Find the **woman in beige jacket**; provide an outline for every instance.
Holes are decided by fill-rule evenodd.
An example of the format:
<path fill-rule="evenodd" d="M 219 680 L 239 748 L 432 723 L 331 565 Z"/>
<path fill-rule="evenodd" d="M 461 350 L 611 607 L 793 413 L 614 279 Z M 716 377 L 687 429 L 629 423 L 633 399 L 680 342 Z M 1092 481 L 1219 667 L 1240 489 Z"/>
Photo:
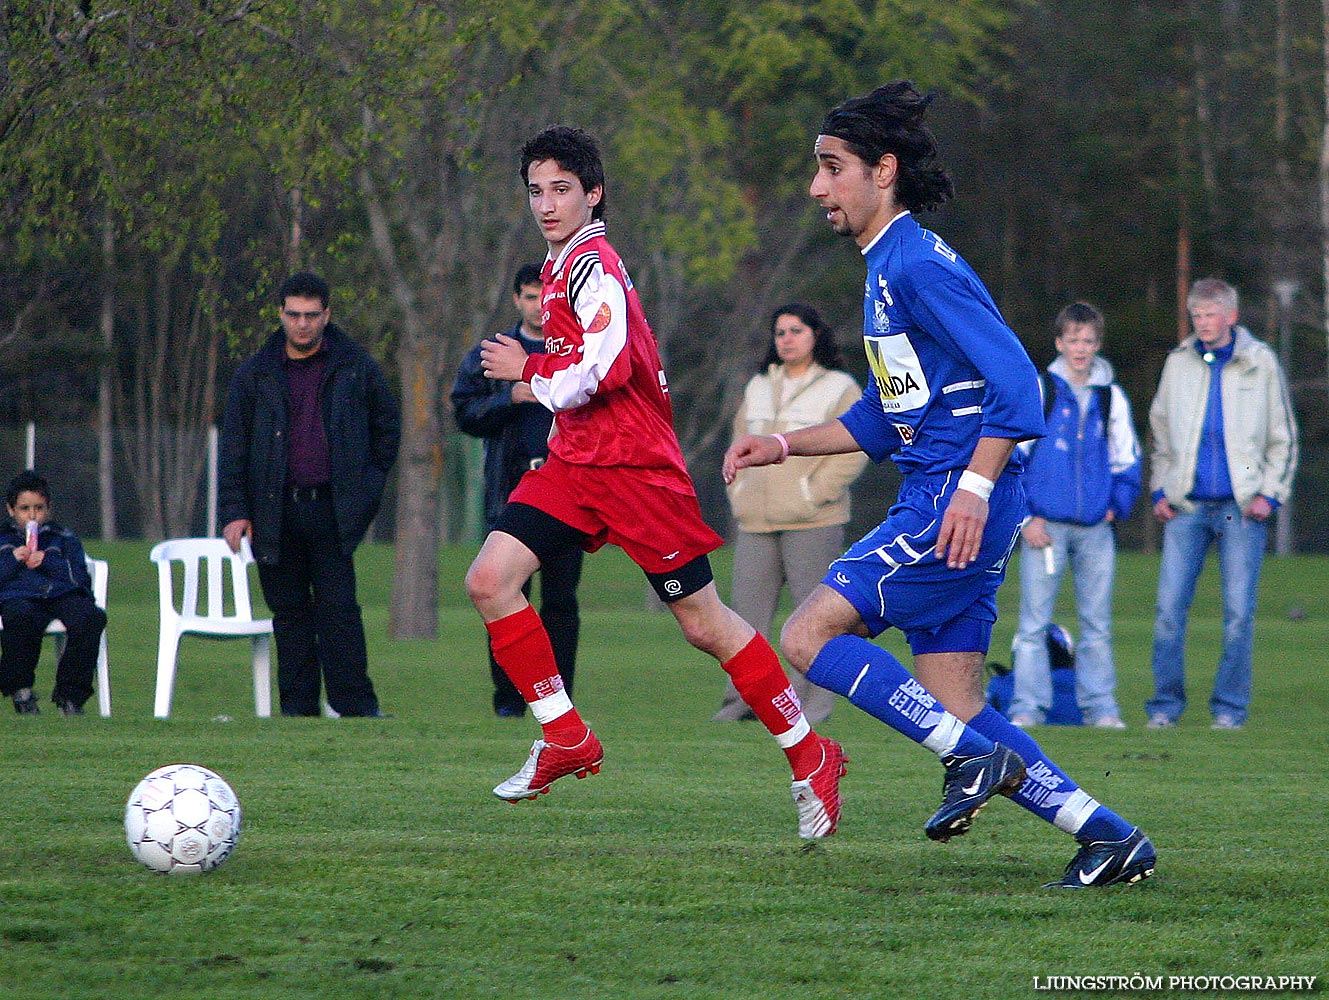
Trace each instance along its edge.
<path fill-rule="evenodd" d="M 844 526 L 850 518 L 849 487 L 865 467 L 866 455 L 859 452 L 843 455 L 790 458 L 781 464 L 741 470 L 727 491 L 738 529 L 734 547 L 732 607 L 748 623 L 769 637 L 781 591 L 787 583 L 795 608 L 816 587 L 830 563 L 844 551 Z M 767 435 L 815 425 L 844 413 L 860 397 L 862 389 L 840 366 L 839 352 L 831 329 L 812 306 L 792 302 L 776 310 L 771 319 L 771 345 L 758 373 L 747 385 L 733 425 L 734 440 L 745 434 Z M 813 725 L 827 718 L 834 704 L 834 695 L 791 671 L 791 683 L 799 695 L 806 718 Z M 714 721 L 732 721 L 751 717 L 731 682 Z"/>

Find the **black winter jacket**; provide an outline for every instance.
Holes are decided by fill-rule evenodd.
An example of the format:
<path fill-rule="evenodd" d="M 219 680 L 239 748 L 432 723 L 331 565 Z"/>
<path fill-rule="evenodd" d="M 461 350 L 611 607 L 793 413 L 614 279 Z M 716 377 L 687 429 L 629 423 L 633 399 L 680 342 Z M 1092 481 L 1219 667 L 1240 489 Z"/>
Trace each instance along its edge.
<path fill-rule="evenodd" d="M 45 553 L 42 564 L 34 571 L 13 558 L 14 551 L 26 543 L 25 529 L 10 520 L 0 534 L 0 602 L 22 598 L 51 599 L 78 592 L 92 599 L 92 584 L 82 543 L 76 535 L 56 522 L 48 521 L 39 527 L 37 547 Z"/>
<path fill-rule="evenodd" d="M 323 334 L 329 362 L 319 392 L 329 453 L 335 528 L 342 552 L 349 555 L 363 538 L 380 505 L 387 476 L 396 458 L 400 437 L 400 410 L 379 364 L 335 324 L 329 323 Z M 252 521 L 254 556 L 261 564 L 275 564 L 280 558 L 281 518 L 287 483 L 288 386 L 284 356 L 286 338 L 280 329 L 238 369 L 229 387 L 220 442 L 219 469 L 219 516 L 223 526 L 241 518 Z"/>
<path fill-rule="evenodd" d="M 520 477 L 531 468 L 532 461 L 547 458 L 548 438 L 554 415 L 541 404 L 532 402 L 514 403 L 511 396 L 514 383 L 485 377 L 480 360 L 480 348 L 477 344 L 461 362 L 450 396 L 457 425 L 465 434 L 485 439 L 484 506 L 487 529 L 491 529 Z M 544 353 L 544 342 L 533 342 L 522 334 L 519 324 L 506 333 L 520 341 L 528 353 Z"/>

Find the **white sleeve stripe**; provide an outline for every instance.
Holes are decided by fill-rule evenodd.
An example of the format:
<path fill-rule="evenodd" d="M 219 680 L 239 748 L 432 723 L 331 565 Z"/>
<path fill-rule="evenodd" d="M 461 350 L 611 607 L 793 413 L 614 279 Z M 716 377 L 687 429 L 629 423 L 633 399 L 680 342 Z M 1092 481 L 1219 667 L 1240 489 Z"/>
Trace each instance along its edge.
<path fill-rule="evenodd" d="M 1132 422 L 1129 402 L 1122 390 L 1115 383 L 1110 386 L 1110 408 L 1108 427 L 1109 466 L 1112 473 L 1117 474 L 1127 471 L 1140 461 L 1140 445 Z"/>
<path fill-rule="evenodd" d="M 586 278 L 586 303 L 569 302 L 583 330 L 590 326 L 602 308 L 607 308 L 609 316 L 608 326 L 597 333 L 584 333 L 580 360 L 552 373 L 547 379 L 538 377 L 532 379 L 531 386 L 538 399 L 555 412 L 580 406 L 589 401 L 627 345 L 628 333 L 626 296 L 621 285 L 602 271 L 597 256 Z"/>
<path fill-rule="evenodd" d="M 986 379 L 974 380 L 959 382 L 943 386 L 941 392 L 945 394 L 968 389 L 978 389 L 985 388 L 986 384 Z"/>
<path fill-rule="evenodd" d="M 602 266 L 597 252 L 592 252 L 583 255 L 574 262 L 568 280 L 568 301 L 577 312 L 577 304 L 586 282 L 595 269 Z"/>

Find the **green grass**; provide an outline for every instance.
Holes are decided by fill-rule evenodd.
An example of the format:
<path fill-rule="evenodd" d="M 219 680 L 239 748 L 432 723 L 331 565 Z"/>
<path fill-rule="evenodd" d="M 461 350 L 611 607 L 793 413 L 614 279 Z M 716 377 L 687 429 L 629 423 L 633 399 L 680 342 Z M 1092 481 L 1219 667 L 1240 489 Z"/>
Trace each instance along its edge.
<path fill-rule="evenodd" d="M 1131 890 L 1058 894 L 1039 889 L 1074 853 L 1066 837 L 1003 800 L 985 810 L 970 835 L 943 846 L 926 841 L 920 828 L 939 800 L 937 761 L 844 703 L 823 729 L 844 742 L 851 757 L 842 830 L 819 848 L 801 849 L 782 756 L 755 724 L 709 724 L 724 679 L 711 660 L 685 646 L 668 615 L 645 611 L 642 579 L 615 549 L 588 560 L 577 702 L 608 747 L 604 773 L 515 808 L 492 799 L 489 788 L 521 764 L 536 726 L 492 717 L 480 626 L 460 590 L 469 550 L 443 552 L 440 640 L 396 643 L 385 638 L 392 552 L 368 548 L 359 559 L 373 675 L 390 721 L 254 719 L 245 643 L 185 639 L 172 719 L 150 717 L 156 642 L 155 576 L 142 544 L 92 545 L 112 562 L 110 647 L 115 715 L 110 719 L 0 716 L 0 997 L 112 1000 L 266 998 L 779 998 L 1008 997 L 1030 994 L 1036 975 L 1325 975 L 1329 897 L 1324 848 L 1329 560 L 1303 557 L 1266 562 L 1257 645 L 1256 701 L 1246 731 L 1211 733 L 1205 707 L 1219 633 L 1215 572 L 1206 573 L 1192 626 L 1191 710 L 1175 732 L 1143 729 L 1156 563 L 1150 556 L 1123 557 L 1117 605 L 1119 691 L 1129 731 L 1042 728 L 1037 737 L 1090 792 L 1148 829 L 1161 854 L 1157 877 Z M 197 880 L 156 877 L 133 862 L 123 841 L 122 810 L 130 789 L 151 768 L 177 760 L 204 763 L 229 779 L 245 807 L 245 836 L 223 869 Z M 1009 646 L 1016 586 L 1008 584 L 993 658 Z M 38 678 L 44 707 L 53 669 L 47 651 Z"/>

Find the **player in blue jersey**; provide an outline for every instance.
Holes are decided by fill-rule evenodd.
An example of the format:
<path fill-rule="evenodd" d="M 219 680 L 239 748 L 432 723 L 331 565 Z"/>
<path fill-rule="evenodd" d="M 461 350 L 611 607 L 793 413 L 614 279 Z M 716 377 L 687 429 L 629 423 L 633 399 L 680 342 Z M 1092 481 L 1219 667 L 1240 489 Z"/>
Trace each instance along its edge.
<path fill-rule="evenodd" d="M 939 207 L 954 191 L 923 116 L 930 101 L 902 80 L 836 106 L 825 118 L 815 144 L 817 168 L 809 193 L 821 204 L 834 231 L 852 237 L 865 256 L 864 339 L 873 377 L 859 402 L 837 420 L 779 435 L 743 437 L 726 452 L 723 474 L 729 481 L 740 468 L 781 462 L 790 455 L 827 455 L 862 450 L 877 462 L 891 457 L 905 478 L 886 520 L 832 564 L 823 582 L 793 613 L 782 634 L 782 649 L 793 667 L 935 753 L 944 764 L 943 804 L 924 829 L 939 842 L 964 833 L 983 804 L 996 794 L 1008 795 L 1036 815 L 1075 837 L 1081 847 L 1055 888 L 1131 884 L 1153 873 L 1156 852 L 1144 834 L 1089 796 L 1047 757 L 1032 738 L 985 704 L 981 676 L 996 612 L 995 595 L 1027 511 L 1015 443 L 1043 434 L 1037 371 L 975 272 L 939 236 L 919 226 L 911 212 Z M 913 652 L 913 675 L 892 654 L 867 640 L 890 627 L 902 629 Z"/>

